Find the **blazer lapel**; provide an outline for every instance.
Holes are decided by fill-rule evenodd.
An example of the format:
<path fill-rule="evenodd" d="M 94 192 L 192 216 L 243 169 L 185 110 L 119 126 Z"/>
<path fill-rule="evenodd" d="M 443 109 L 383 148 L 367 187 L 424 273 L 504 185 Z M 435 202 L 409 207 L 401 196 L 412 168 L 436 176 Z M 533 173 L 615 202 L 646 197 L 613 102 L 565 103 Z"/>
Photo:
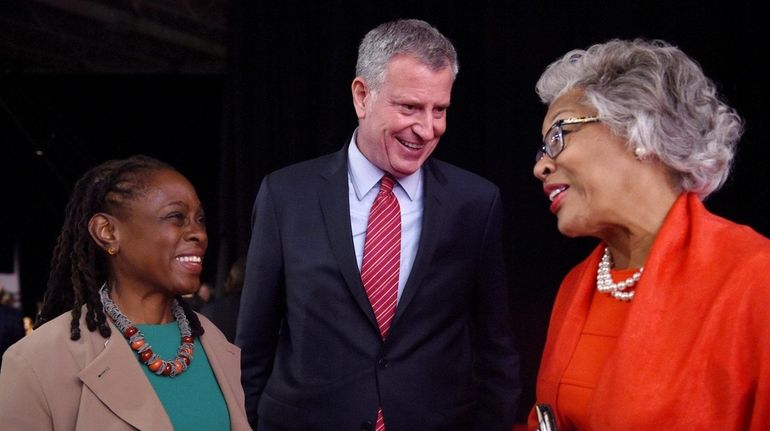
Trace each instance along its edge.
<path fill-rule="evenodd" d="M 116 327 L 110 324 L 113 336 L 105 341 L 98 333 L 82 331 L 83 336 L 88 336 L 95 352 L 101 351 L 78 375 L 86 387 L 117 416 L 134 427 L 143 430 L 173 430 L 170 420 L 154 390 L 140 368 L 141 364 Z"/>
<path fill-rule="evenodd" d="M 446 220 L 442 215 L 445 210 L 445 203 L 447 191 L 447 179 L 434 163 L 429 159 L 424 166 L 424 201 L 422 226 L 418 249 L 412 269 L 404 288 L 401 299 L 399 300 L 393 324 L 395 324 L 415 295 L 420 286 L 430 264 L 438 239 L 444 230 L 444 224 Z"/>
<path fill-rule="evenodd" d="M 231 425 L 231 429 L 235 430 L 246 429 L 250 429 L 248 423 L 240 419 L 245 419 L 245 407 L 243 400 L 239 400 L 237 396 L 237 391 L 243 391 L 240 387 L 241 383 L 239 379 L 231 379 L 237 373 L 227 372 L 228 369 L 232 370 L 240 368 L 240 363 L 239 348 L 229 343 L 221 342 L 215 338 L 208 337 L 204 334 L 200 339 L 201 344 L 206 353 L 209 363 L 225 399 L 229 413 Z M 201 319 L 206 334 L 215 330 L 208 322 Z"/>
<path fill-rule="evenodd" d="M 355 300 L 367 316 L 374 327 L 378 327 L 371 306 L 360 279 L 360 272 L 357 266 L 351 228 L 348 189 L 347 150 L 349 146 L 345 145 L 342 150 L 333 155 L 332 161 L 326 170 L 321 173 L 323 180 L 319 186 L 318 193 L 325 225 L 326 226 L 332 249 L 344 279 Z"/>

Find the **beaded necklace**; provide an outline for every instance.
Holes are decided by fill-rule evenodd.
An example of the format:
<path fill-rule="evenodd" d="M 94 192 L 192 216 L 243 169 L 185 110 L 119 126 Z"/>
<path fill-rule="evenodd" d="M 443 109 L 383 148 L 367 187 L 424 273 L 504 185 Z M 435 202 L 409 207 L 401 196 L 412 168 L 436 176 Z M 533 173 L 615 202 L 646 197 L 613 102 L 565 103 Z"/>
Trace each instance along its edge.
<path fill-rule="evenodd" d="M 109 290 L 106 282 L 99 290 L 102 303 L 105 311 L 128 341 L 129 345 L 137 354 L 140 360 L 155 374 L 164 376 L 173 377 L 185 371 L 189 366 L 192 360 L 194 344 L 189 322 L 182 308 L 176 299 L 172 299 L 172 311 L 176 319 L 181 336 L 181 344 L 177 351 L 177 357 L 171 361 L 166 361 L 154 353 L 150 345 L 146 342 L 142 333 L 119 309 L 109 296 Z"/>
<path fill-rule="evenodd" d="M 610 273 L 610 269 L 613 265 L 612 258 L 608 247 L 605 247 L 603 255 L 598 266 L 596 286 L 599 291 L 603 293 L 608 293 L 613 297 L 621 301 L 628 301 L 632 300 L 635 293 L 634 291 L 626 291 L 638 282 L 644 270 L 643 266 L 631 276 L 625 280 L 615 283 L 613 281 Z"/>

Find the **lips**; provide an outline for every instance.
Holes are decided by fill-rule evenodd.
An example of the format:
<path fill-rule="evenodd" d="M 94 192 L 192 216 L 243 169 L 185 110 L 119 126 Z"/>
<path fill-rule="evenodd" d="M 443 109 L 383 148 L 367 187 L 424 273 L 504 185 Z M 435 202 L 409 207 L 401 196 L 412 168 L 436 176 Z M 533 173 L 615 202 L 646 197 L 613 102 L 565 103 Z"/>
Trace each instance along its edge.
<path fill-rule="evenodd" d="M 567 186 L 563 187 L 557 188 L 550 192 L 548 196 L 550 201 L 553 202 L 557 196 L 568 188 Z"/>
<path fill-rule="evenodd" d="M 184 268 L 196 274 L 202 272 L 202 264 L 203 258 L 199 255 L 180 255 L 175 257 L 175 260 L 181 264 Z"/>
<path fill-rule="evenodd" d="M 552 213 L 556 214 L 563 198 L 567 195 L 563 193 L 568 190 L 569 186 L 565 184 L 548 184 L 550 185 L 545 185 L 543 189 L 545 194 L 548 198 L 551 203 L 550 208 Z"/>

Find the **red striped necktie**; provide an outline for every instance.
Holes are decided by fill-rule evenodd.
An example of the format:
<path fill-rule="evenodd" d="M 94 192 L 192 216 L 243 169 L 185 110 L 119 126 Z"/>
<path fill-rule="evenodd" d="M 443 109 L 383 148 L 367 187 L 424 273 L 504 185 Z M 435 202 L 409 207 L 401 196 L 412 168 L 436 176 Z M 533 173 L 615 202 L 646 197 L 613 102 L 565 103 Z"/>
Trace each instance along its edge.
<path fill-rule="evenodd" d="M 400 207 L 397 199 L 393 192 L 394 178 L 386 174 L 381 180 L 379 193 L 375 199 L 370 211 L 366 233 L 361 274 L 362 281 L 375 315 L 382 339 L 386 339 L 396 310 L 401 248 L 401 220 Z M 385 427 L 381 407 L 377 415 L 375 431 L 384 431 Z"/>

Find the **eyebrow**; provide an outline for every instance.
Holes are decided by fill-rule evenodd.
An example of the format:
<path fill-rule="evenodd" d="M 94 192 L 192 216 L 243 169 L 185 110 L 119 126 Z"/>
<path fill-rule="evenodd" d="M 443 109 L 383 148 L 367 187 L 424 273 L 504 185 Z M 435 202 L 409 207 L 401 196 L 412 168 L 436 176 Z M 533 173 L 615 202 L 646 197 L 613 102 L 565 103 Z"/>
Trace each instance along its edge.
<path fill-rule="evenodd" d="M 162 209 L 166 209 L 170 207 L 181 207 L 188 210 L 192 210 L 193 208 L 183 201 L 172 201 L 165 204 L 160 208 Z M 202 203 L 199 203 L 198 206 L 199 212 L 204 213 L 205 213 L 205 208 L 204 208 Z"/>
<path fill-rule="evenodd" d="M 558 121 L 557 118 L 560 115 L 566 112 L 570 112 L 570 109 L 566 108 L 562 108 L 554 113 L 551 117 L 550 121 L 551 127 Z"/>
<path fill-rule="evenodd" d="M 399 104 L 401 105 L 405 104 L 419 106 L 425 106 L 428 104 L 424 101 L 420 100 L 420 98 L 412 95 L 391 95 L 390 99 L 391 103 Z M 449 108 L 451 104 L 451 99 L 446 104 L 442 103 L 435 103 L 434 106 L 436 107 L 440 107 L 445 109 Z"/>

